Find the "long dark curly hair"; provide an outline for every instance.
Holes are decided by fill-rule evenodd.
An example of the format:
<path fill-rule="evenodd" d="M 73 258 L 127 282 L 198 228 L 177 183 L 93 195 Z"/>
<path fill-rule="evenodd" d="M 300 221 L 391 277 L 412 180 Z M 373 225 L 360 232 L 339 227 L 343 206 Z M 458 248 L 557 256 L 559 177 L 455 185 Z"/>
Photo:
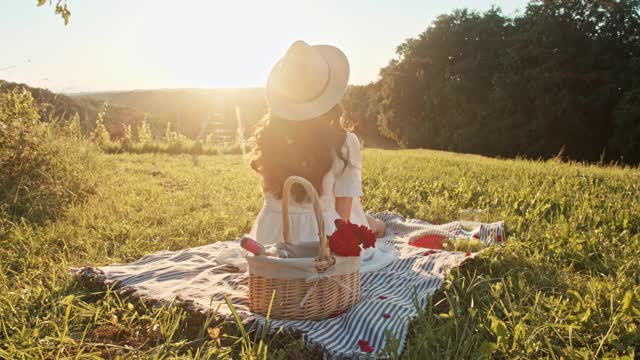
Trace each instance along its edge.
<path fill-rule="evenodd" d="M 320 195 L 326 190 L 322 188 L 322 181 L 325 175 L 332 167 L 335 155 L 347 165 L 347 157 L 341 151 L 342 147 L 345 142 L 347 130 L 341 120 L 343 111 L 340 105 L 336 105 L 326 113 L 313 119 L 301 121 L 292 121 L 283 119 L 271 113 L 266 115 L 255 134 L 255 146 L 252 152 L 251 167 L 262 176 L 263 191 L 272 194 L 277 198 L 282 198 L 282 187 L 287 177 L 294 175 L 303 177 L 311 182 Z M 302 187 L 296 184 L 292 188 L 292 198 L 298 202 L 303 202 L 307 197 Z"/>

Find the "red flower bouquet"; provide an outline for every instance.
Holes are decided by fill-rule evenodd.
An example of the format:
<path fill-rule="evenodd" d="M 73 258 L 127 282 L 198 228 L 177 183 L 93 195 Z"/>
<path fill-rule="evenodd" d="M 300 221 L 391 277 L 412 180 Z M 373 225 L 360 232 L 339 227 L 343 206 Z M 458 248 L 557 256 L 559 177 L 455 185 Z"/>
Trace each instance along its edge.
<path fill-rule="evenodd" d="M 361 246 L 366 249 L 366 248 L 375 247 L 376 238 L 372 231 L 367 227 L 363 225 L 359 226 L 338 218 L 335 222 L 337 229 L 329 238 L 329 245 L 332 252 L 339 256 L 360 256 Z"/>

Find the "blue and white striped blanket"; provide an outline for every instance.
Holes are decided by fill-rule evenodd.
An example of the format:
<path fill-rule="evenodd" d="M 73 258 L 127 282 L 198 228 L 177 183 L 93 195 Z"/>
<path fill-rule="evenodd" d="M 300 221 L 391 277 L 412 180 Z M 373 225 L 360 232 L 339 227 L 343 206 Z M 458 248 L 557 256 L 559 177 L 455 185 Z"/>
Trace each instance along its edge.
<path fill-rule="evenodd" d="M 361 301 L 348 311 L 333 318 L 319 321 L 287 320 L 271 320 L 270 329 L 301 333 L 308 347 L 321 349 L 328 357 L 356 357 L 373 354 L 384 348 L 387 340 L 386 333 L 400 340 L 399 352 L 403 351 L 410 321 L 419 314 L 416 305 L 425 308 L 429 298 L 442 284 L 446 271 L 477 254 L 437 250 L 433 251 L 409 245 L 408 239 L 417 235 L 440 234 L 456 238 L 468 238 L 474 235 L 489 244 L 503 240 L 504 222 L 486 224 L 453 222 L 441 225 L 435 225 L 420 220 L 406 219 L 393 213 L 382 213 L 375 216 L 387 223 L 387 231 L 384 238 L 377 240 L 392 244 L 398 251 L 398 257 L 387 266 L 377 271 L 361 274 Z M 218 310 L 219 316 L 230 316 L 229 308 L 220 305 L 227 294 L 239 313 L 247 320 L 255 319 L 257 326 L 261 329 L 265 322 L 263 316 L 251 314 L 248 308 L 248 275 L 227 264 L 220 264 L 215 260 L 221 254 L 237 248 L 237 242 L 219 242 L 208 245 L 174 252 L 163 251 L 148 255 L 131 264 L 118 264 L 97 268 L 89 267 L 74 269 L 73 273 L 80 276 L 90 276 L 109 285 L 114 285 L 122 291 L 153 301 L 169 302 L 178 300 L 186 304 L 188 309 L 201 313 Z M 470 225 L 478 229 L 473 234 L 464 229 Z M 362 349 L 373 352 L 367 355 Z"/>

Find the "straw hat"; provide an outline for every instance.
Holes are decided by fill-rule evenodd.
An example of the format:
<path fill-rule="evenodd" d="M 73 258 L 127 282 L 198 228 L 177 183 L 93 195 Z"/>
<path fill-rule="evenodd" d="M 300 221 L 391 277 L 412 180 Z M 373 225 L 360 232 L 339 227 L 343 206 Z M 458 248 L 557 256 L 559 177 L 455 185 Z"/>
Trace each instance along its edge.
<path fill-rule="evenodd" d="M 339 102 L 347 87 L 349 75 L 349 63 L 344 53 L 338 48 L 328 45 L 319 45 L 311 46 L 303 41 L 296 41 L 290 47 L 284 57 L 275 64 L 270 73 L 266 88 L 266 98 L 272 113 L 285 119 L 297 121 L 311 119 L 326 113 Z"/>

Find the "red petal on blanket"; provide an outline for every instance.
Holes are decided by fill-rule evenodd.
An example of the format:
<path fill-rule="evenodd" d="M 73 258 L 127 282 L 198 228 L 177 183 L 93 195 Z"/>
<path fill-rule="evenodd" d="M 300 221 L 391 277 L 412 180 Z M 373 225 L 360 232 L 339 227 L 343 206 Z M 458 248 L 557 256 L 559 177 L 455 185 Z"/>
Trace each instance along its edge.
<path fill-rule="evenodd" d="M 387 298 L 389 297 L 382 295 L 378 297 L 378 299 L 383 300 L 389 299 Z"/>
<path fill-rule="evenodd" d="M 329 315 L 329 318 L 332 318 L 337 317 L 346 313 L 347 313 L 348 310 L 346 309 L 341 311 L 335 312 Z"/>
<path fill-rule="evenodd" d="M 478 228 L 477 232 L 476 232 L 471 236 L 476 239 L 480 239 L 480 235 L 484 229 L 484 225 L 482 225 Z"/>
<path fill-rule="evenodd" d="M 430 250 L 426 252 L 422 255 L 424 256 L 427 256 L 435 254 L 437 252 L 434 250 Z"/>
<path fill-rule="evenodd" d="M 465 256 L 467 257 L 471 256 L 471 253 L 470 252 L 466 252 Z"/>
<path fill-rule="evenodd" d="M 374 349 L 368 343 L 368 341 L 364 340 L 359 340 L 358 343 L 360 350 L 366 353 L 369 353 L 373 352 Z"/>
<path fill-rule="evenodd" d="M 383 318 L 388 319 L 390 316 L 390 314 L 386 313 L 384 313 L 383 316 Z"/>
<path fill-rule="evenodd" d="M 501 235 L 497 235 L 496 240 L 494 241 L 498 242 L 502 242 L 502 237 Z"/>
<path fill-rule="evenodd" d="M 419 247 L 434 249 L 443 249 L 442 242 L 446 237 L 441 235 L 431 234 L 415 239 L 410 245 L 414 246 Z"/>

